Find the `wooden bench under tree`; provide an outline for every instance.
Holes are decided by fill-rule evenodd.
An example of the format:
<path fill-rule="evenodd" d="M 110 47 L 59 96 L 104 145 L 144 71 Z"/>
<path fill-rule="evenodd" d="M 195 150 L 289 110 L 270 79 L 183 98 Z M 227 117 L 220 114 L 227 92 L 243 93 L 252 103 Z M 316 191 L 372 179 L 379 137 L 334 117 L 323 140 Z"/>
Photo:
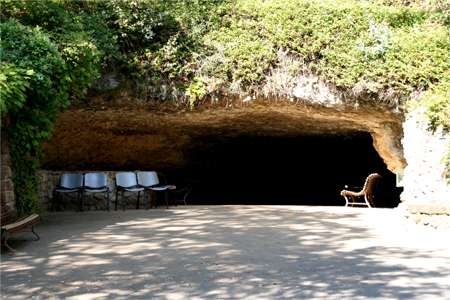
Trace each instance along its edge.
<path fill-rule="evenodd" d="M 1 205 L 2 210 L 1 217 L 1 235 L 2 245 L 5 245 L 5 247 L 14 252 L 15 250 L 8 243 L 8 239 L 14 234 L 25 231 L 30 230 L 36 237 L 35 241 L 39 240 L 39 235 L 34 230 L 34 226 L 39 222 L 40 218 L 38 214 L 33 214 L 27 217 L 19 219 L 20 220 L 13 221 L 13 216 L 9 212 L 9 211 L 2 198 Z"/>
<path fill-rule="evenodd" d="M 40 219 L 39 215 L 35 214 L 20 219 L 14 222 L 5 224 L 1 226 L 1 241 L 2 245 L 4 245 L 10 250 L 14 252 L 15 250 L 8 244 L 8 240 L 11 235 L 29 230 L 31 232 L 36 236 L 36 241 L 40 239 L 39 235 L 34 231 L 34 225 L 38 223 Z M 3 224 L 3 217 L 2 222 Z"/>

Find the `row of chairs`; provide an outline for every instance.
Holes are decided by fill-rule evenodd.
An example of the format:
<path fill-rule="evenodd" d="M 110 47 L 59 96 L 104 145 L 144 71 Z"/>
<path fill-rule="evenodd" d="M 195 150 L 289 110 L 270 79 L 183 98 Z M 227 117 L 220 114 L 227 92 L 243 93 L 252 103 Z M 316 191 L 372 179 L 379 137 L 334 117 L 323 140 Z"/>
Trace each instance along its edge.
<path fill-rule="evenodd" d="M 138 210 L 141 191 L 144 193 L 147 191 L 164 192 L 165 196 L 166 207 L 169 207 L 168 191 L 177 189 L 175 185 L 161 184 L 158 173 L 154 171 L 144 171 L 140 172 L 118 172 L 115 176 L 115 210 L 117 210 L 120 194 L 122 201 L 123 209 L 125 206 L 123 200 L 125 192 L 137 193 L 137 200 L 136 207 Z M 79 210 L 82 211 L 85 194 L 94 194 L 103 193 L 107 210 L 110 210 L 110 189 L 108 185 L 108 178 L 106 174 L 102 172 L 91 172 L 86 174 L 78 173 L 65 173 L 61 175 L 59 183 L 54 190 L 55 193 L 76 193 L 79 204 Z M 186 197 L 190 190 L 186 190 L 182 201 L 186 206 Z M 55 205 L 55 201 L 52 202 L 52 210 Z"/>

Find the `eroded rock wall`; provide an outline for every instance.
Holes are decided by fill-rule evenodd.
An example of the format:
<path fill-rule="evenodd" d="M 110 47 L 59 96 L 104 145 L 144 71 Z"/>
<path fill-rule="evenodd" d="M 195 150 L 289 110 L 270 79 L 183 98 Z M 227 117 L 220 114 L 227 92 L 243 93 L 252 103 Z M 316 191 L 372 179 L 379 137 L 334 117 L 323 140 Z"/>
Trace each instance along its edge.
<path fill-rule="evenodd" d="M 450 215 L 450 185 L 447 181 L 443 159 L 448 150 L 450 140 L 450 136 L 439 129 L 435 132 L 428 131 L 428 121 L 423 109 L 418 109 L 406 114 L 404 125 L 404 137 L 402 141 L 404 149 L 404 154 L 407 161 L 407 165 L 405 169 L 402 183 L 404 187 L 404 191 L 401 196 L 409 211 L 414 214 L 426 214 L 430 215 L 443 214 Z"/>
<path fill-rule="evenodd" d="M 44 145 L 45 155 L 43 161 L 43 168 L 57 170 L 101 169 L 110 170 L 156 169 L 160 170 L 181 167 L 185 164 L 184 152 L 201 137 L 215 136 L 262 135 L 279 136 L 309 134 L 344 134 L 358 131 L 369 132 L 374 139 L 374 146 L 392 172 L 405 166 L 400 142 L 402 134 L 402 119 L 400 114 L 366 108 L 343 107 L 333 108 L 284 102 L 268 102 L 255 100 L 238 106 L 219 107 L 192 111 L 180 111 L 164 112 L 160 109 L 140 107 L 132 108 L 111 108 L 103 110 L 95 110 L 75 109 L 62 113 L 57 121 L 52 139 Z"/>

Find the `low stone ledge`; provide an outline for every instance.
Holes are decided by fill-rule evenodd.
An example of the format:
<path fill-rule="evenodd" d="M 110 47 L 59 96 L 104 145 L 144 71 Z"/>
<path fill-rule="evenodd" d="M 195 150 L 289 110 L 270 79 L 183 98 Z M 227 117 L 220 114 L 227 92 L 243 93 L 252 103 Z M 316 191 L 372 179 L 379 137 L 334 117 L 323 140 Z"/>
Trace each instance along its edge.
<path fill-rule="evenodd" d="M 419 225 L 428 226 L 436 229 L 443 230 L 450 230 L 450 205 L 446 203 L 436 202 L 431 202 L 429 203 L 403 203 L 399 205 L 398 210 L 402 213 L 404 217 L 410 220 Z"/>
<path fill-rule="evenodd" d="M 407 209 L 409 213 L 414 214 L 440 215 L 445 215 L 450 216 L 450 203 L 431 202 L 429 203 L 411 203 L 407 204 Z"/>
<path fill-rule="evenodd" d="M 450 230 L 450 216 L 448 215 L 434 215 L 422 214 L 419 213 L 415 214 L 411 214 L 406 217 L 411 220 L 415 223 L 421 225 L 429 226 L 437 229 Z"/>

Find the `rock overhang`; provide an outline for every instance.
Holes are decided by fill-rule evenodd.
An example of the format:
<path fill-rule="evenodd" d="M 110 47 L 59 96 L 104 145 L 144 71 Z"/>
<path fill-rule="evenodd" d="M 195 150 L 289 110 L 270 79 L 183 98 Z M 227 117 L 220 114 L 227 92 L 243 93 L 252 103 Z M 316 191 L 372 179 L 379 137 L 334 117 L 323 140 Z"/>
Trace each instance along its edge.
<path fill-rule="evenodd" d="M 291 136 L 313 135 L 348 136 L 367 131 L 372 137 L 374 147 L 385 162 L 389 170 L 394 172 L 405 167 L 401 143 L 403 114 L 394 112 L 387 108 L 383 109 L 366 106 L 356 106 L 340 104 L 329 106 L 298 102 L 257 99 L 247 102 L 235 100 L 226 103 L 204 105 L 197 109 L 189 110 L 172 107 L 168 109 L 166 104 L 163 109 L 157 105 L 147 106 L 118 106 L 106 108 L 81 109 L 73 108 L 61 114 L 56 124 L 53 138 L 44 145 L 43 169 L 90 169 L 94 168 L 121 169 L 138 166 L 164 169 L 182 166 L 185 162 L 184 151 L 198 139 L 210 136 L 220 136 L 224 138 L 242 135 Z"/>

